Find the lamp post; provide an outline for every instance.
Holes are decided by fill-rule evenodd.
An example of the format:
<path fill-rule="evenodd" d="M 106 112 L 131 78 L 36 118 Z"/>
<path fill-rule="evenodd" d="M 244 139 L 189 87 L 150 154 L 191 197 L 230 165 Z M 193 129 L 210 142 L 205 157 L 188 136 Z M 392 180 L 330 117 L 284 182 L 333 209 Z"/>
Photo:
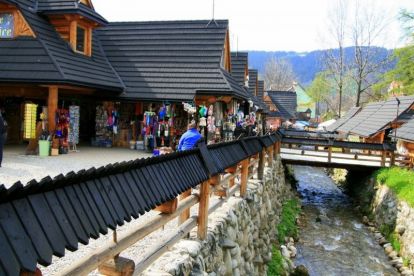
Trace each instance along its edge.
<path fill-rule="evenodd" d="M 400 103 L 400 99 L 399 101 L 398 97 L 396 97 L 397 105 L 397 109 L 396 124 L 398 121 L 399 111 Z M 397 131 L 398 127 L 396 125 L 394 133 L 394 141 L 397 145 Z"/>

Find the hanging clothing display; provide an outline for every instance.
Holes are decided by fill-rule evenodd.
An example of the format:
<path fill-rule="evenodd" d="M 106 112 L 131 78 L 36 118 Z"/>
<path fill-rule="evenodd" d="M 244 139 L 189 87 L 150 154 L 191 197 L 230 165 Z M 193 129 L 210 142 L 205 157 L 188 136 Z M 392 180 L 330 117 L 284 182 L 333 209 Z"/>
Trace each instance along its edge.
<path fill-rule="evenodd" d="M 24 139 L 35 139 L 36 137 L 36 129 L 37 109 L 38 105 L 30 103 L 26 103 L 25 105 L 24 114 Z"/>
<path fill-rule="evenodd" d="M 68 139 L 69 143 L 70 143 L 75 145 L 79 143 L 79 131 L 80 111 L 80 107 L 78 106 L 70 106 L 69 109 L 69 135 Z"/>

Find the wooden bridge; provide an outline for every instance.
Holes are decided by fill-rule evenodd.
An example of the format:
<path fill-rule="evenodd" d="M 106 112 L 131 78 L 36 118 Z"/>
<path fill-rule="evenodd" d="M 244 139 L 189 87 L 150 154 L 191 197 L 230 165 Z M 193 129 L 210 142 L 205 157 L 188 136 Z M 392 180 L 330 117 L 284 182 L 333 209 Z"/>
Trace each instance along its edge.
<path fill-rule="evenodd" d="M 390 144 L 378 144 L 355 142 L 341 141 L 342 137 L 337 136 L 333 134 L 312 132 L 294 131 L 283 131 L 279 133 L 282 136 L 280 150 L 281 157 L 285 164 L 290 164 L 316 166 L 323 167 L 352 169 L 388 167 L 399 164 L 395 157 L 395 147 Z"/>

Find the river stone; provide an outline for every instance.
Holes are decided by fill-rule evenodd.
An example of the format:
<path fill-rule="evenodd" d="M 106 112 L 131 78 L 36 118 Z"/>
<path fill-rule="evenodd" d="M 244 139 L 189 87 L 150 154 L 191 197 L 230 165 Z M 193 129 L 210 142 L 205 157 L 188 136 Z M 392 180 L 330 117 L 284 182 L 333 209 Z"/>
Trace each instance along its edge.
<path fill-rule="evenodd" d="M 290 252 L 290 257 L 292 258 L 296 257 L 297 253 L 297 249 L 293 246 L 289 246 L 288 248 Z"/>
<path fill-rule="evenodd" d="M 392 251 L 388 254 L 388 256 L 390 259 L 394 259 L 398 257 L 397 251 L 396 253 L 394 250 Z"/>
<path fill-rule="evenodd" d="M 396 232 L 401 236 L 405 233 L 406 229 L 404 226 L 397 226 L 396 228 Z"/>
<path fill-rule="evenodd" d="M 378 241 L 381 246 L 389 242 L 383 237 Z"/>
<path fill-rule="evenodd" d="M 384 249 L 386 254 L 389 255 L 393 250 L 392 246 L 386 246 L 388 247 L 384 247 L 386 248 Z"/>
<path fill-rule="evenodd" d="M 398 265 L 396 264 L 401 264 L 402 266 L 403 262 L 402 258 L 397 258 L 390 261 L 390 263 L 394 266 Z"/>
<path fill-rule="evenodd" d="M 279 246 L 281 247 L 281 252 L 282 256 L 286 258 L 290 258 L 290 253 L 287 248 L 287 247 L 283 245 Z"/>
<path fill-rule="evenodd" d="M 363 224 L 368 225 L 369 221 L 369 220 L 367 216 L 363 216 L 362 220 Z"/>
<path fill-rule="evenodd" d="M 237 245 L 236 243 L 229 239 L 224 239 L 222 243 L 221 242 L 221 247 L 223 247 L 225 249 L 232 249 L 236 247 Z"/>
<path fill-rule="evenodd" d="M 296 276 L 308 276 L 309 274 L 308 270 L 304 265 L 301 265 L 297 266 L 291 275 Z"/>

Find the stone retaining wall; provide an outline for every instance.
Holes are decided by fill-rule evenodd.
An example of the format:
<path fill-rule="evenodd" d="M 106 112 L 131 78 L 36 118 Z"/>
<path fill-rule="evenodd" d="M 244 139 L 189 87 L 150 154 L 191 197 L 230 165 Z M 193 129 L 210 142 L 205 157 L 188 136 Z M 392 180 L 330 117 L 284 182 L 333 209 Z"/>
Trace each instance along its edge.
<path fill-rule="evenodd" d="M 278 224 L 282 203 L 292 195 L 290 185 L 285 182 L 284 170 L 280 158 L 273 163 L 273 168 L 265 168 L 264 181 L 256 180 L 250 180 L 248 184 L 248 192 L 246 198 L 232 197 L 220 208 L 209 216 L 207 240 L 203 241 L 198 240 L 195 231 L 191 232 L 189 239 L 180 241 L 169 251 L 162 256 L 142 274 L 146 276 L 153 275 L 247 275 L 266 275 L 267 268 L 266 264 L 272 260 L 272 246 L 276 238 L 276 225 Z"/>
<path fill-rule="evenodd" d="M 398 200 L 392 191 L 385 185 L 376 185 L 376 187 L 373 200 L 371 204 L 372 212 L 375 218 L 377 225 L 381 225 L 386 224 L 391 226 L 395 226 L 395 229 L 399 236 L 399 240 L 401 244 L 401 248 L 400 252 L 402 256 L 406 257 L 411 259 L 414 265 L 414 209 L 409 206 L 406 202 Z"/>

